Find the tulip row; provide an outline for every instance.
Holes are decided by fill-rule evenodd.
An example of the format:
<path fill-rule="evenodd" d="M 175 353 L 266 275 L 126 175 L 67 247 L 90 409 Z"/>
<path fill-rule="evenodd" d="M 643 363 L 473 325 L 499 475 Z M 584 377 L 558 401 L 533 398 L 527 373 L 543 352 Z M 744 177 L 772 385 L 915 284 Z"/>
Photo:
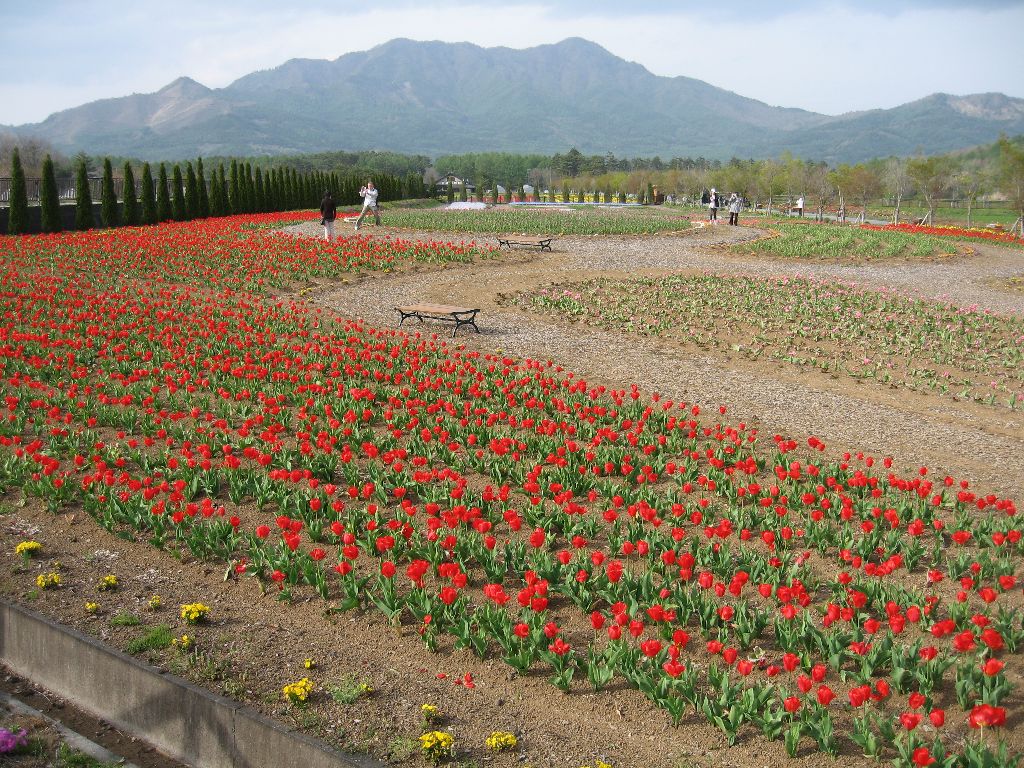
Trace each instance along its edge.
<path fill-rule="evenodd" d="M 250 290 L 285 279 L 283 265 L 306 264 L 307 275 L 341 268 L 307 243 L 229 221 L 134 232 L 134 246 L 106 233 L 1 241 L 9 256 L 0 287 L 2 370 L 0 385 L 0 484 L 39 498 L 55 511 L 77 503 L 109 530 L 225 564 L 233 577 L 254 577 L 281 599 L 313 589 L 336 610 L 375 610 L 387 621 L 413 628 L 430 648 L 465 647 L 480 657 L 498 657 L 522 674 L 541 671 L 568 693 L 622 679 L 678 723 L 686 716 L 709 722 L 733 741 L 744 728 L 784 741 L 792 753 L 809 739 L 827 753 L 851 743 L 916 764 L 945 760 L 954 735 L 923 743 L 914 713 L 924 713 L 938 729 L 955 707 L 963 725 L 999 727 L 1006 713 L 1024 634 L 1020 568 L 1024 545 L 1013 501 L 975 492 L 966 481 L 897 472 L 891 459 L 830 455 L 821 440 L 765 439 L 745 424 L 726 424 L 724 408 L 707 419 L 696 406 L 589 384 L 552 363 L 479 354 L 427 337 L 374 329 Z M 980 766 L 999 749 L 972 740 L 954 759 Z M 176 246 L 202 256 L 202 265 L 173 253 Z M 846 697 L 858 720 L 833 702 Z"/>

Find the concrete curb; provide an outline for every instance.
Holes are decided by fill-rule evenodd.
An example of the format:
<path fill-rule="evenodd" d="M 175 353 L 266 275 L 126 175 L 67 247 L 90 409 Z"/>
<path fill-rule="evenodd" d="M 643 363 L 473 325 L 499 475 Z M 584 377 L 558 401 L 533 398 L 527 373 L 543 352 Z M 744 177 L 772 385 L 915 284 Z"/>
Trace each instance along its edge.
<path fill-rule="evenodd" d="M 288 765 L 301 765 L 305 768 L 361 768 L 383 765 L 375 761 L 349 757 L 320 742 L 272 721 L 252 709 L 156 669 L 84 635 L 4 600 L 0 600 L 0 658 L 12 671 L 53 692 L 82 709 L 148 743 L 176 760 L 204 768 L 275 768 Z"/>
<path fill-rule="evenodd" d="M 59 721 L 27 705 L 3 691 L 0 691 L 0 705 L 17 714 L 37 718 L 46 722 L 59 733 L 64 742 L 73 749 L 86 755 L 100 762 L 117 764 L 126 768 L 139 768 L 134 763 L 126 762 L 118 755 L 72 730 Z"/>

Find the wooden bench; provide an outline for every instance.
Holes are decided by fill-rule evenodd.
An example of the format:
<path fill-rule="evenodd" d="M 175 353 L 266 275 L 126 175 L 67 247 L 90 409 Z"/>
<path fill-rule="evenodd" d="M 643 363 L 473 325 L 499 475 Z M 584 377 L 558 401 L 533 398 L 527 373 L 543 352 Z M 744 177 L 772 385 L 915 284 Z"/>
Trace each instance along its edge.
<path fill-rule="evenodd" d="M 511 250 L 513 245 L 538 247 L 542 250 L 552 251 L 551 244 L 554 238 L 549 236 L 530 237 L 524 236 L 507 236 L 503 238 L 498 236 L 499 248 L 506 247 Z"/>
<path fill-rule="evenodd" d="M 395 307 L 401 316 L 399 327 L 409 318 L 415 317 L 422 323 L 425 318 L 454 323 L 452 337 L 454 338 L 459 327 L 466 325 L 472 327 L 477 333 L 481 333 L 475 322 L 475 317 L 479 309 L 461 307 L 457 306 L 436 304 L 415 304 Z"/>

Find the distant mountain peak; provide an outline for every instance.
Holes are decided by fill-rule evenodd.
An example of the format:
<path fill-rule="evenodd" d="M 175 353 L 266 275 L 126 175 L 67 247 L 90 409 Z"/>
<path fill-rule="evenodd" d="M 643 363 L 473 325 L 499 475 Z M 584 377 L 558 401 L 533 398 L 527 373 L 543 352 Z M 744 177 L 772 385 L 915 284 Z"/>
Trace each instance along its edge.
<path fill-rule="evenodd" d="M 430 155 L 488 151 L 552 154 L 574 147 L 586 154 L 613 153 L 618 156 L 704 157 L 713 159 L 777 157 L 787 151 L 803 159 L 854 162 L 880 156 L 946 152 L 994 141 L 1000 133 L 1024 134 L 1024 101 L 1000 94 L 934 95 L 894 108 L 827 116 L 792 108 L 777 108 L 689 77 L 660 77 L 584 38 L 572 37 L 526 49 L 396 38 L 366 51 L 348 52 L 332 60 L 298 58 L 242 77 L 224 88 L 211 89 L 189 77 L 179 77 L 156 92 L 102 100 L 54 114 L 41 123 L 16 127 L 17 132 L 39 135 L 63 151 L 134 156 L 147 159 L 175 159 L 203 154 L 242 155 L 376 149 Z"/>
<path fill-rule="evenodd" d="M 181 76 L 162 88 L 157 93 L 158 95 L 177 96 L 204 96 L 212 92 L 208 87 L 187 76 Z"/>

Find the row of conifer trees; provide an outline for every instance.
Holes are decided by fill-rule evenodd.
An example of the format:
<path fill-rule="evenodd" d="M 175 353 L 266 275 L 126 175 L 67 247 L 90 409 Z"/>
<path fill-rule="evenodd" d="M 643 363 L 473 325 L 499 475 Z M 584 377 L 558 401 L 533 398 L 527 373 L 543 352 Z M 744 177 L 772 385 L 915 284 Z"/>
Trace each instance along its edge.
<path fill-rule="evenodd" d="M 174 164 L 169 174 L 165 163 L 159 163 L 155 184 L 150 163 L 143 164 L 139 194 L 131 162 L 124 165 L 120 201 L 117 196 L 111 160 L 104 159 L 101 189 L 100 223 L 101 227 L 132 226 L 238 214 L 284 211 L 319 207 L 324 191 L 331 190 L 337 205 L 353 205 L 361 202 L 358 191 L 366 179 L 362 176 L 320 171 L 301 173 L 292 168 L 279 167 L 264 170 L 244 161 L 232 160 L 229 169 L 222 163 L 207 177 L 201 157 L 196 163 L 186 162 L 184 172 L 179 164 Z M 41 232 L 58 232 L 63 228 L 58 190 L 52 159 L 48 154 L 43 163 L 40 186 Z M 29 231 L 26 180 L 16 148 L 12 157 L 10 207 L 7 234 L 22 234 Z M 87 166 L 84 159 L 78 163 L 76 176 L 75 229 L 84 230 L 96 227 Z M 426 192 L 422 179 L 412 176 L 403 180 L 387 174 L 374 174 L 373 179 L 383 201 L 423 196 Z"/>

